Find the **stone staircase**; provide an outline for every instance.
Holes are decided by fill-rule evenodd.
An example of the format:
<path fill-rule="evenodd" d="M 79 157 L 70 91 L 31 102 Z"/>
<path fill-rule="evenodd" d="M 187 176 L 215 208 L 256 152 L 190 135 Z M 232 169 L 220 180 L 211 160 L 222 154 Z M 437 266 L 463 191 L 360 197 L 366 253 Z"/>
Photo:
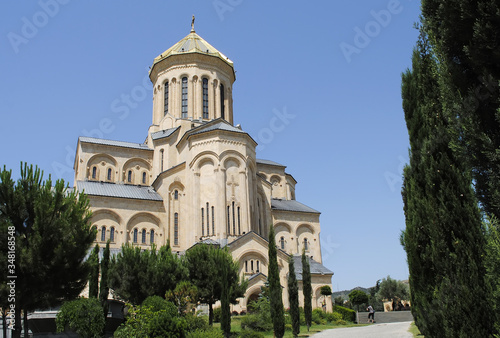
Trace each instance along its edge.
<path fill-rule="evenodd" d="M 401 322 L 412 321 L 414 320 L 412 316 L 411 311 L 392 311 L 390 312 L 375 312 L 375 323 L 386 323 Z M 368 312 L 359 312 L 359 324 L 368 324 Z"/>

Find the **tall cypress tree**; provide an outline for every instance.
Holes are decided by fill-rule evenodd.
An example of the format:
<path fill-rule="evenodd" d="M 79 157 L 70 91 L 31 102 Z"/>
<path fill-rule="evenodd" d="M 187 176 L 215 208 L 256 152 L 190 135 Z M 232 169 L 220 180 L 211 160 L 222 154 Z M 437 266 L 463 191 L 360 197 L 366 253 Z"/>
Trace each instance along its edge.
<path fill-rule="evenodd" d="M 98 298 L 99 280 L 99 246 L 100 245 L 96 244 L 89 257 L 90 270 L 89 281 L 89 298 Z"/>
<path fill-rule="evenodd" d="M 279 269 L 277 259 L 277 250 L 275 242 L 275 235 L 273 226 L 271 226 L 269 233 L 269 245 L 268 249 L 269 265 L 268 275 L 269 289 L 269 295 L 271 310 L 271 315 L 273 322 L 275 336 L 279 338 L 283 337 L 285 328 L 284 313 L 282 298 L 282 288 L 280 282 Z"/>
<path fill-rule="evenodd" d="M 107 301 L 109 290 L 109 280 L 108 282 L 110 255 L 110 240 L 108 240 L 106 244 L 105 248 L 103 252 L 103 257 L 101 263 L 101 278 L 99 290 L 99 300 L 103 308 L 105 319 L 107 316 L 108 310 L 108 306 Z"/>
<path fill-rule="evenodd" d="M 288 295 L 290 307 L 289 313 L 291 318 L 292 328 L 292 333 L 296 338 L 300 332 L 300 314 L 299 310 L 298 289 L 298 285 L 295 272 L 294 263 L 294 258 L 292 254 L 289 259 L 288 289 Z"/>
<path fill-rule="evenodd" d="M 492 333 L 491 308 L 487 301 L 477 307 L 477 299 L 490 299 L 485 279 L 485 271 L 483 259 L 485 243 L 482 231 L 481 217 L 473 191 L 471 175 L 464 163 L 457 155 L 452 146 L 455 135 L 453 125 L 454 116 L 448 115 L 441 100 L 439 70 L 425 33 L 421 31 L 421 35 L 412 59 L 412 69 L 403 74 L 402 83 L 403 108 L 410 138 L 410 164 L 405 168 L 404 175 L 403 194 L 406 228 L 402 235 L 402 243 L 406 251 L 410 274 L 410 282 L 413 312 L 418 327 L 426 337 L 487 337 Z"/>
<path fill-rule="evenodd" d="M 303 249 L 302 258 L 302 277 L 303 287 L 304 303 L 304 307 L 305 321 L 307 326 L 308 332 L 312 322 L 312 292 L 311 277 L 309 259 L 306 255 Z"/>
<path fill-rule="evenodd" d="M 221 270 L 222 268 L 221 281 L 221 296 L 220 300 L 221 304 L 221 328 L 226 338 L 230 337 L 231 325 L 230 302 L 230 296 L 231 292 L 229 282 L 229 270 L 232 263 L 232 259 L 228 260 L 224 254 L 221 254 L 223 250 L 219 250 L 218 254 L 221 264 L 222 262 Z"/>

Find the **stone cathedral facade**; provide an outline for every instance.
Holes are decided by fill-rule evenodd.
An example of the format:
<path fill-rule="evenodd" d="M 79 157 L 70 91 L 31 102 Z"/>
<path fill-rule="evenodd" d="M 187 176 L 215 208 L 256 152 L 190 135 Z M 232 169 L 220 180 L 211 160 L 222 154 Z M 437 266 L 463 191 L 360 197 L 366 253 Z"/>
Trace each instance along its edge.
<path fill-rule="evenodd" d="M 245 297 L 231 310 L 244 311 L 249 301 L 257 297 L 267 278 L 268 256 L 267 250 L 269 226 L 275 227 L 279 266 L 285 308 L 289 307 L 287 290 L 288 258 L 293 255 L 301 291 L 301 255 L 303 248 L 310 257 L 313 289 L 313 307 L 321 306 L 324 300 L 319 290 L 322 285 L 331 285 L 332 272 L 321 264 L 319 212 L 297 201 L 295 194 L 296 181 L 283 164 L 257 158 L 255 140 L 238 125 L 234 126 L 232 93 L 235 76 L 233 62 L 199 36 L 192 27 L 191 33 L 154 59 L 149 75 L 154 87 L 152 121 L 143 144 L 84 137 L 79 137 L 75 161 L 75 188 L 89 195 L 93 215 L 92 223 L 97 229 L 96 242 L 102 245 L 110 238 L 113 252 L 119 251 L 122 244 L 127 243 L 146 249 L 153 243 L 160 247 L 169 241 L 173 251 L 182 254 L 195 244 L 201 242 L 226 246 L 240 266 L 240 273 L 250 281 Z M 331 299 L 326 299 L 326 307 L 331 309 Z"/>

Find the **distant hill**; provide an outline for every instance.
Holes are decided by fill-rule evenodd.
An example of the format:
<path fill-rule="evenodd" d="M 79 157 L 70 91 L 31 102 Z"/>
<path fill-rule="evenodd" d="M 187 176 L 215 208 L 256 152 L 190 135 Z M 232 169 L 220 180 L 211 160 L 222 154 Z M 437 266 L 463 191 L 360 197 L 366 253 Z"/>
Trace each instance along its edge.
<path fill-rule="evenodd" d="M 349 298 L 348 296 L 350 292 L 351 292 L 354 290 L 360 290 L 368 294 L 370 293 L 368 288 L 358 287 L 356 287 L 350 290 L 346 290 L 334 292 L 332 294 L 332 298 L 337 298 L 335 297 L 341 296 L 345 299 L 348 300 Z"/>

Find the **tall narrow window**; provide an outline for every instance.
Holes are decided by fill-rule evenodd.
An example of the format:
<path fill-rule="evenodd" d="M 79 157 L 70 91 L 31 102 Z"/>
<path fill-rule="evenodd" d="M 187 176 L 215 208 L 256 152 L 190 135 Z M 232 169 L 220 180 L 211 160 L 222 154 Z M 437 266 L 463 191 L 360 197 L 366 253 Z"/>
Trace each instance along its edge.
<path fill-rule="evenodd" d="M 108 168 L 107 175 L 107 180 L 110 181 L 111 181 L 112 177 L 112 169 L 110 168 Z"/>
<path fill-rule="evenodd" d="M 128 172 L 127 180 L 130 184 L 132 181 L 132 172 L 130 169 Z"/>
<path fill-rule="evenodd" d="M 225 98 L 224 89 L 224 85 L 221 84 L 220 87 L 220 96 L 221 114 L 221 118 L 225 119 Z"/>
<path fill-rule="evenodd" d="M 238 219 L 237 217 L 238 223 L 238 235 L 241 235 L 240 217 L 240 207 L 238 207 L 237 210 L 237 215 Z"/>
<path fill-rule="evenodd" d="M 304 249 L 305 251 L 309 251 L 309 247 L 307 238 L 304 238 Z"/>
<path fill-rule="evenodd" d="M 94 166 L 92 169 L 92 179 L 96 179 L 97 175 L 97 167 Z"/>
<path fill-rule="evenodd" d="M 146 230 L 144 229 L 143 228 L 142 233 L 141 240 L 142 244 L 145 244 L 146 242 Z"/>
<path fill-rule="evenodd" d="M 178 213 L 175 213 L 174 216 L 174 245 L 178 245 L 179 243 L 179 233 L 178 235 L 179 229 L 179 220 Z"/>
<path fill-rule="evenodd" d="M 182 80 L 182 98 L 181 117 L 183 118 L 187 118 L 188 116 L 188 79 L 187 77 L 183 77 Z"/>
<path fill-rule="evenodd" d="M 207 225 L 207 236 L 211 235 L 210 234 L 210 229 L 209 212 L 209 204 L 207 201 L 206 205 L 206 209 L 207 213 L 206 217 Z"/>
<path fill-rule="evenodd" d="M 106 228 L 104 225 L 101 229 L 101 241 L 104 242 L 106 241 Z"/>
<path fill-rule="evenodd" d="M 161 149 L 160 152 L 160 172 L 163 172 L 164 164 L 164 149 Z"/>
<path fill-rule="evenodd" d="M 230 233 L 230 206 L 227 206 L 227 231 L 229 235 Z"/>
<path fill-rule="evenodd" d="M 134 229 L 133 236 L 133 243 L 137 243 L 138 239 L 138 229 Z"/>
<path fill-rule="evenodd" d="M 214 210 L 214 206 L 211 207 L 212 211 L 212 234 L 214 237 L 215 233 L 215 223 Z"/>
<path fill-rule="evenodd" d="M 142 179 L 142 183 L 145 184 L 146 184 L 146 180 L 147 176 L 146 172 L 143 172 Z"/>
<path fill-rule="evenodd" d="M 110 229 L 110 241 L 113 242 L 114 242 L 115 229 L 116 228 L 112 227 Z"/>
<path fill-rule="evenodd" d="M 178 190 L 175 190 L 174 193 L 174 200 L 178 200 Z"/>
<path fill-rule="evenodd" d="M 259 262 L 257 259 L 256 264 L 256 273 L 259 273 L 260 269 Z"/>
<path fill-rule="evenodd" d="M 245 272 L 248 272 L 248 262 L 246 259 L 245 264 Z"/>
<path fill-rule="evenodd" d="M 251 272 L 254 273 L 254 263 L 252 259 L 251 262 Z"/>
<path fill-rule="evenodd" d="M 235 203 L 233 200 L 232 205 L 232 215 L 233 235 L 236 235 L 236 230 L 235 213 Z"/>
<path fill-rule="evenodd" d="M 209 117 L 209 113 L 208 109 L 209 105 L 208 96 L 208 80 L 207 78 L 203 78 L 202 82 L 203 98 L 203 119 L 208 119 Z"/>
<path fill-rule="evenodd" d="M 150 232 L 150 244 L 153 244 L 155 241 L 155 231 L 152 229 Z"/>
<path fill-rule="evenodd" d="M 205 236 L 204 227 L 204 208 L 201 208 L 201 224 L 202 232 L 202 236 Z"/>
<path fill-rule="evenodd" d="M 260 199 L 257 200 L 258 204 L 258 227 L 259 235 L 262 235 L 262 231 L 261 218 L 261 212 L 260 203 Z"/>
<path fill-rule="evenodd" d="M 285 240 L 283 236 L 280 238 L 280 246 L 283 251 L 285 248 Z"/>
<path fill-rule="evenodd" d="M 164 89 L 164 116 L 168 114 L 168 109 L 169 109 L 168 105 L 169 95 L 169 83 L 167 82 L 165 82 Z"/>

